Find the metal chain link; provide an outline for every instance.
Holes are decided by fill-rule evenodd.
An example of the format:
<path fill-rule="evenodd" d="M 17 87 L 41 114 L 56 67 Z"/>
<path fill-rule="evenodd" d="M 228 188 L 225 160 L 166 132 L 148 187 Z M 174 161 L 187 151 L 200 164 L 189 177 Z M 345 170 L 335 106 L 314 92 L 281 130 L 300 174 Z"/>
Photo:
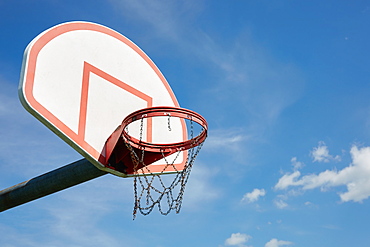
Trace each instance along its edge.
<path fill-rule="evenodd" d="M 168 116 L 168 130 L 171 131 L 171 127 L 170 120 L 171 115 L 169 113 Z"/>

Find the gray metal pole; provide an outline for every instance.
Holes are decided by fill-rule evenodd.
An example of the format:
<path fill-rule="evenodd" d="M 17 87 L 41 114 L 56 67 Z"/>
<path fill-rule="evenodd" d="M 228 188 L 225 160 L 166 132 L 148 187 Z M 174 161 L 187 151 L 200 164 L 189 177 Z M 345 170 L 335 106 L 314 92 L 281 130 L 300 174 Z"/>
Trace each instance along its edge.
<path fill-rule="evenodd" d="M 80 160 L 44 174 L 24 182 L 0 191 L 0 212 L 48 195 L 73 186 L 87 181 L 101 176 L 106 174 L 107 172 L 100 170 L 88 161 L 85 159 Z"/>

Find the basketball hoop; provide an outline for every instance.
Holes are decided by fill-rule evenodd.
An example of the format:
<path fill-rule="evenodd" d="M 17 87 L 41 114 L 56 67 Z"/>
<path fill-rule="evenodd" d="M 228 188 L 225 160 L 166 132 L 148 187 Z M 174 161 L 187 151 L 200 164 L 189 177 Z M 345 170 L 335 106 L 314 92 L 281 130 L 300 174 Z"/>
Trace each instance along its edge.
<path fill-rule="evenodd" d="M 161 214 L 166 215 L 174 209 L 178 214 L 181 207 L 183 195 L 193 164 L 207 136 L 208 125 L 205 119 L 199 114 L 188 109 L 173 107 L 151 107 L 136 111 L 127 116 L 113 134 L 108 139 L 106 143 L 106 162 L 103 164 L 108 168 L 133 176 L 134 178 L 134 193 L 135 199 L 133 217 L 135 218 L 138 211 L 144 215 L 148 215 L 154 208 L 157 205 Z M 162 127 L 167 128 L 167 132 L 159 131 L 161 135 L 169 135 L 173 127 L 171 123 L 175 119 L 188 127 L 187 136 L 182 136 L 182 140 L 171 143 L 153 143 L 147 130 L 145 141 L 144 136 L 145 129 Z M 166 179 L 161 176 L 165 174 L 172 174 L 174 178 L 171 182 L 166 183 Z M 166 164 L 159 170 L 154 163 L 160 160 Z M 167 205 L 165 208 L 161 203 L 162 199 L 166 199 Z M 159 118 L 163 120 L 155 122 L 154 118 Z M 181 169 L 179 169 L 179 165 L 174 163 L 182 163 Z M 131 131 L 136 133 L 137 136 L 131 135 Z M 183 159 L 179 161 L 180 153 Z M 196 136 L 193 132 L 199 132 Z"/>

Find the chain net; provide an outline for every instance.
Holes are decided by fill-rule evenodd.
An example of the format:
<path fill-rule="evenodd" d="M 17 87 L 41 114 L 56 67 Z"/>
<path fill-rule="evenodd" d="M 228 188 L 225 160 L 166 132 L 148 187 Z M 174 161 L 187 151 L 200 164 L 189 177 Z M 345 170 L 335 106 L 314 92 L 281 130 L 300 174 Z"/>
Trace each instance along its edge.
<path fill-rule="evenodd" d="M 194 142 L 194 146 L 185 151 L 179 151 L 167 157 L 162 151 L 163 160 L 165 161 L 165 165 L 162 171 L 158 173 L 151 172 L 150 167 L 144 164 L 145 149 L 139 150 L 132 147 L 129 142 L 125 143 L 128 150 L 129 150 L 133 165 L 135 174 L 134 179 L 134 200 L 133 219 L 135 219 L 138 212 L 144 215 L 150 214 L 156 206 L 162 215 L 167 215 L 173 210 L 179 213 L 181 208 L 185 188 L 189 178 L 193 164 L 198 154 L 202 147 L 203 143 L 198 144 L 196 140 Z M 187 152 L 184 168 L 180 171 L 176 168 L 175 163 L 181 152 Z M 193 121 L 190 120 L 190 128 L 189 139 L 193 139 L 194 133 Z M 166 168 L 172 168 L 176 171 L 171 174 L 166 174 Z M 140 136 L 140 141 L 142 137 L 143 123 L 143 119 L 141 119 Z M 170 116 L 168 116 L 168 130 L 171 131 Z"/>

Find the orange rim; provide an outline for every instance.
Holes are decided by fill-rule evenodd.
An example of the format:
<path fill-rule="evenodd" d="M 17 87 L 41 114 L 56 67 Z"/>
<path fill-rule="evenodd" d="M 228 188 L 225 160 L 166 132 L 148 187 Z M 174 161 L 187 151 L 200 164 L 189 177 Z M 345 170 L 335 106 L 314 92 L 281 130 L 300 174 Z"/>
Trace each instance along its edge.
<path fill-rule="evenodd" d="M 204 142 L 207 136 L 208 125 L 205 119 L 199 114 L 193 111 L 184 108 L 174 107 L 161 106 L 159 107 L 151 107 L 142 109 L 134 112 L 127 116 L 122 122 L 123 132 L 123 136 L 126 141 L 131 145 L 139 149 L 154 152 L 170 152 L 183 151 L 197 146 Z M 182 142 L 163 144 L 158 144 L 149 142 L 145 142 L 135 138 L 129 135 L 126 130 L 126 127 L 133 122 L 141 119 L 154 117 L 158 117 L 161 116 L 165 116 L 176 117 L 189 120 L 195 122 L 204 128 L 199 135 L 191 139 Z"/>

